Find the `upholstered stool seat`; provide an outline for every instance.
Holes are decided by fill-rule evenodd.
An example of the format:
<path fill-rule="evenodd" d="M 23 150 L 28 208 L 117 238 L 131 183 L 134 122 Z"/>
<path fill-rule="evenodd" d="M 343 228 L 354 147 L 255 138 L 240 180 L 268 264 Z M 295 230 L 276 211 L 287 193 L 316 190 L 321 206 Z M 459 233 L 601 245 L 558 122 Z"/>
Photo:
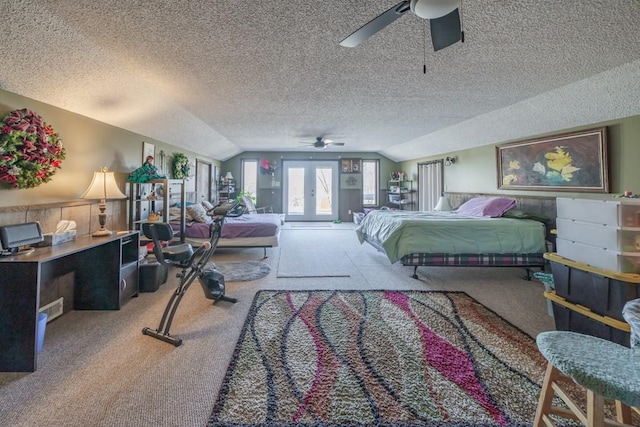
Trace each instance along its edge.
<path fill-rule="evenodd" d="M 620 401 L 632 406 L 640 406 L 640 352 L 606 340 L 595 337 L 567 331 L 550 331 L 539 334 L 536 339 L 539 350 L 548 361 L 576 383 L 606 398 Z"/>
<path fill-rule="evenodd" d="M 632 419 L 632 408 L 637 411 L 640 406 L 640 348 L 630 348 L 599 338 L 568 331 L 551 331 L 540 333 L 536 339 L 539 351 L 549 361 L 534 422 L 535 427 L 556 425 L 550 415 L 576 419 L 589 427 L 612 425 L 630 426 Z M 640 299 L 627 302 L 623 315 L 631 327 L 632 337 L 632 345 L 637 344 L 636 316 Z M 574 383 L 586 389 L 586 411 L 583 411 L 567 390 L 566 385 Z M 616 420 L 605 418 L 605 399 L 615 400 Z M 555 394 L 566 404 L 566 408 L 552 405 Z"/>

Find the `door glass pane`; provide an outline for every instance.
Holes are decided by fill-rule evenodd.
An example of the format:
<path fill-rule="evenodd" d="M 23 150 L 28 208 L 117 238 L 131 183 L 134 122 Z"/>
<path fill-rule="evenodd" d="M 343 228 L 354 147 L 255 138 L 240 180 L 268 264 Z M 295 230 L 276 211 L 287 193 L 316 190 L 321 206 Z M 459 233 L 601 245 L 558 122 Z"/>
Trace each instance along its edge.
<path fill-rule="evenodd" d="M 332 167 L 316 167 L 316 174 L 315 184 L 316 194 L 316 198 L 315 215 L 332 215 L 332 202 L 331 198 L 332 192 Z"/>
<path fill-rule="evenodd" d="M 363 160 L 363 206 L 378 206 L 378 189 L 379 185 L 378 160 Z"/>
<path fill-rule="evenodd" d="M 257 203 L 257 192 L 258 160 L 252 160 L 242 159 L 242 171 L 243 175 L 242 180 L 242 190 L 254 197 L 254 202 Z"/>
<path fill-rule="evenodd" d="M 305 190 L 304 181 L 304 173 L 305 169 L 302 167 L 297 168 L 288 168 L 287 181 L 288 179 L 287 206 L 287 215 L 304 215 Z"/>

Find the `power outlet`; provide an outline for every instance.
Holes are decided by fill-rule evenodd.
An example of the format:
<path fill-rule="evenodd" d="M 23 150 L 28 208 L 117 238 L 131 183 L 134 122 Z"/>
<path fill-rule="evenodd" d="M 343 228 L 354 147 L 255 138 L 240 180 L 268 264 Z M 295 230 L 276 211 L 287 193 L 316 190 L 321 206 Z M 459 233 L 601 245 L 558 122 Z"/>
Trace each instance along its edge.
<path fill-rule="evenodd" d="M 350 210 L 348 210 L 348 215 L 351 215 L 352 213 L 352 211 Z"/>

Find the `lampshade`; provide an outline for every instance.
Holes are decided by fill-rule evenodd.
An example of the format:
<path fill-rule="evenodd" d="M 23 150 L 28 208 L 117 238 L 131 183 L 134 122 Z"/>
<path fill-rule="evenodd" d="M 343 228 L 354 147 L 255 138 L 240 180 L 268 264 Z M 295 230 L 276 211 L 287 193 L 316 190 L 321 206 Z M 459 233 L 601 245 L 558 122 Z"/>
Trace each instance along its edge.
<path fill-rule="evenodd" d="M 115 179 L 114 172 L 108 172 L 108 170 L 105 166 L 101 171 L 95 172 L 91 184 L 82 197 L 84 199 L 120 199 L 128 197 L 120 191 Z"/>
<path fill-rule="evenodd" d="M 452 209 L 450 204 L 447 198 L 443 196 L 441 196 L 438 201 L 436 207 L 435 205 L 434 211 L 451 211 Z"/>
<path fill-rule="evenodd" d="M 89 187 L 82 197 L 85 199 L 100 199 L 99 210 L 100 210 L 99 219 L 100 228 L 91 235 L 96 236 L 108 236 L 112 234 L 112 232 L 105 228 L 106 220 L 106 205 L 105 200 L 110 199 L 122 199 L 128 197 L 121 192 L 115 180 L 114 173 L 109 171 L 105 166 L 100 171 L 95 172 L 91 183 Z"/>
<path fill-rule="evenodd" d="M 225 179 L 229 180 L 233 180 L 234 179 L 231 172 L 230 171 L 226 173 L 225 178 Z"/>
<path fill-rule="evenodd" d="M 414 14 L 423 19 L 435 19 L 446 15 L 452 12 L 460 6 L 460 0 L 411 0 L 410 7 Z"/>

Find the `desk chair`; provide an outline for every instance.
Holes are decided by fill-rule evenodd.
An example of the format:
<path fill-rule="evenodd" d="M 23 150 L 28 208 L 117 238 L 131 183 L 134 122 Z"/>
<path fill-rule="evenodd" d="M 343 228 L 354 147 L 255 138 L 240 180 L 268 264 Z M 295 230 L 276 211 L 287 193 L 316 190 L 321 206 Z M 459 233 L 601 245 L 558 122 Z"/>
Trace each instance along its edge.
<path fill-rule="evenodd" d="M 567 331 L 551 331 L 540 333 L 536 339 L 538 347 L 548 363 L 534 422 L 534 427 L 549 426 L 555 425 L 550 415 L 580 420 L 587 427 L 620 426 L 631 426 L 632 409 L 640 414 L 640 339 L 640 299 L 627 302 L 623 310 L 623 315 L 631 327 L 631 337 L 632 349 L 600 338 Z M 576 384 L 586 389 L 586 414 L 567 392 L 567 385 Z M 604 399 L 615 400 L 616 420 L 605 418 Z M 558 395 L 569 409 L 553 405 L 554 394 Z"/>

